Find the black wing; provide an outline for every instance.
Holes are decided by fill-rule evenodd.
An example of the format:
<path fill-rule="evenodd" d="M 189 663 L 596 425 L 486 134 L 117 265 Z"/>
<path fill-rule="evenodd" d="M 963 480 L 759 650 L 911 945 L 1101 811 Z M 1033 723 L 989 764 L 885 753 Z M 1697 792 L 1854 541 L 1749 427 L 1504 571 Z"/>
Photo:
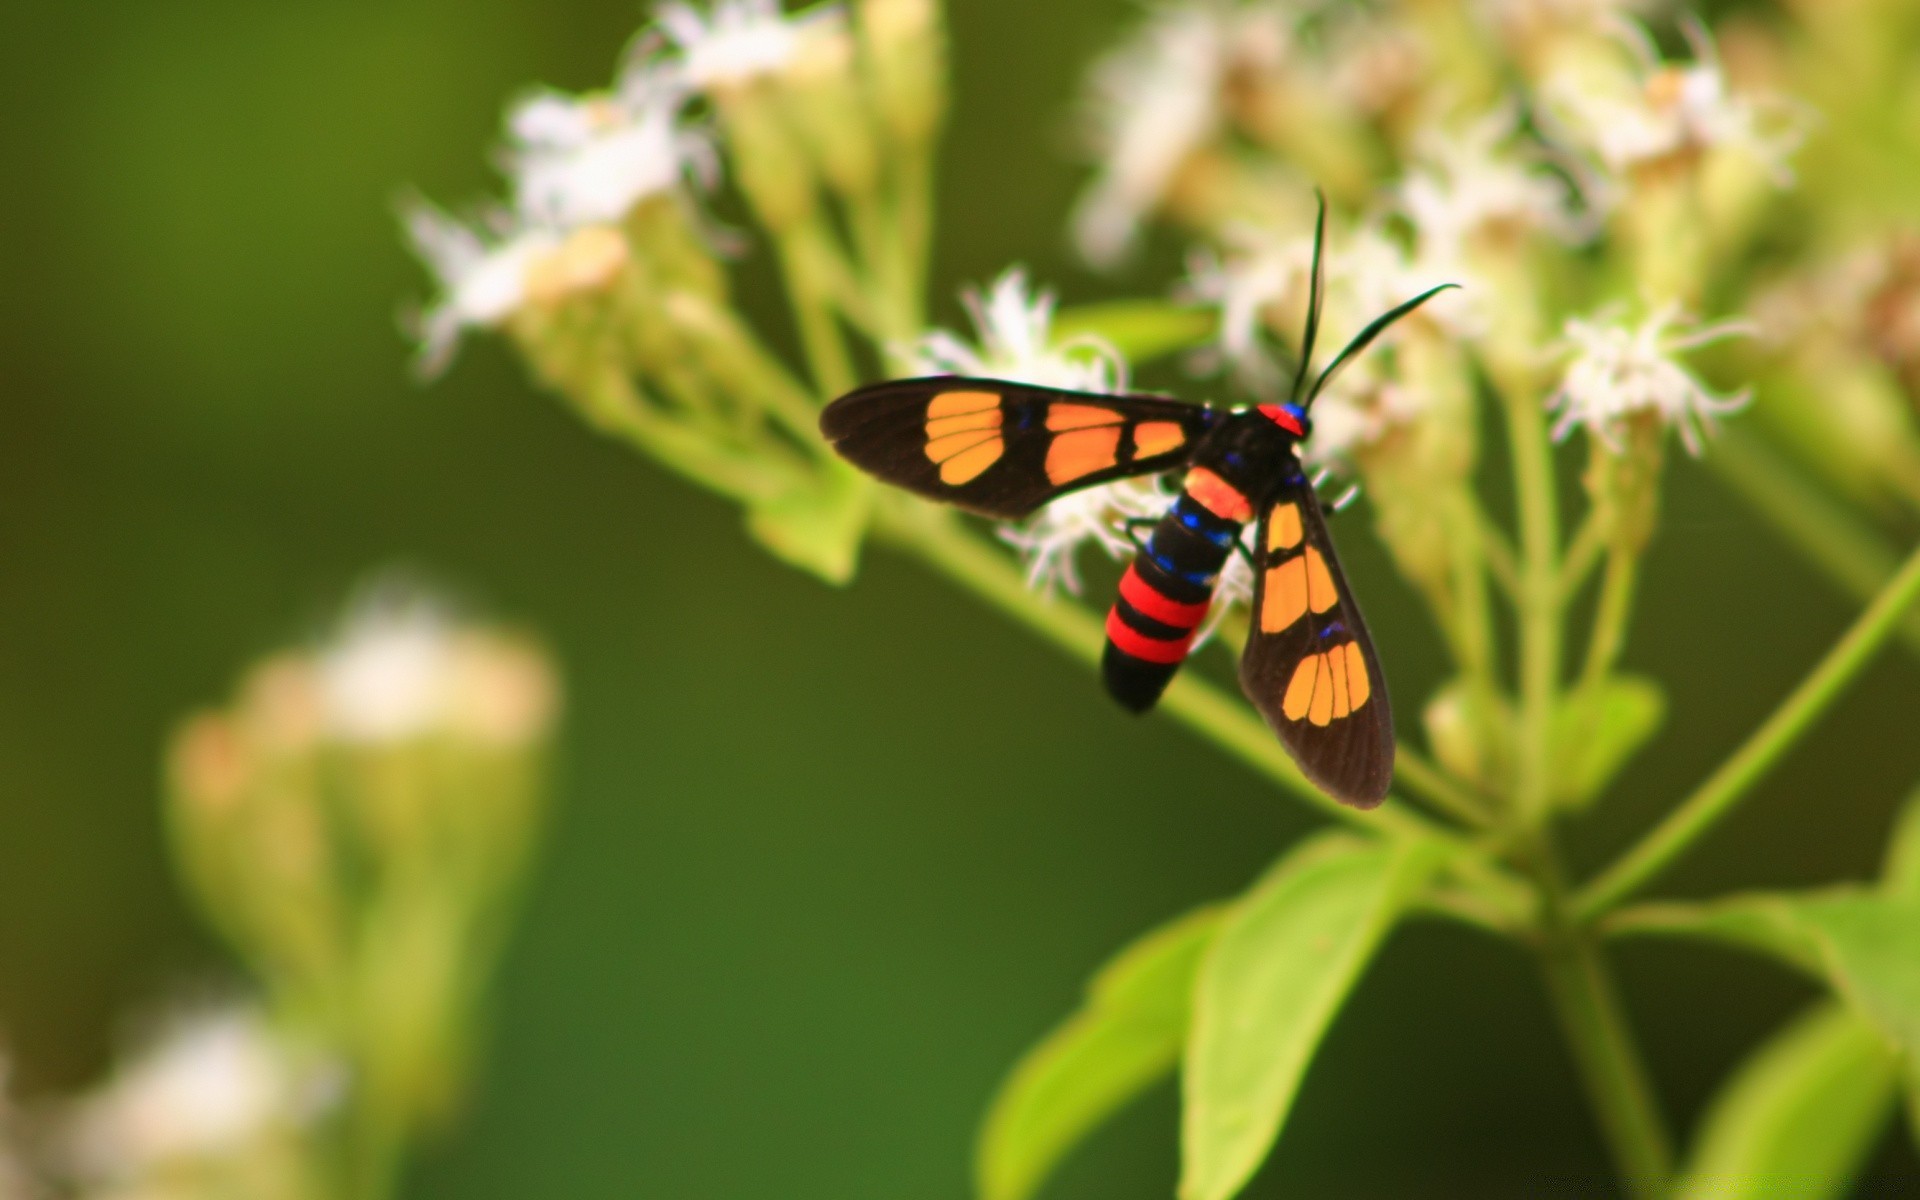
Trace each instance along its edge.
<path fill-rule="evenodd" d="M 1239 673 L 1243 688 L 1308 778 L 1340 802 L 1366 809 L 1379 803 L 1387 793 L 1393 776 L 1394 732 L 1386 684 L 1369 634 L 1340 567 L 1314 489 L 1298 476 L 1264 509 L 1259 524 L 1251 631 Z"/>
<path fill-rule="evenodd" d="M 1221 417 L 1219 410 L 1154 397 L 1079 393 L 986 379 L 946 376 L 899 380 L 867 386 L 839 398 L 822 411 L 821 432 L 842 456 L 885 482 L 992 517 L 1021 517 L 1063 493 L 1115 479 L 1173 469 L 1187 459 L 1197 438 Z"/>

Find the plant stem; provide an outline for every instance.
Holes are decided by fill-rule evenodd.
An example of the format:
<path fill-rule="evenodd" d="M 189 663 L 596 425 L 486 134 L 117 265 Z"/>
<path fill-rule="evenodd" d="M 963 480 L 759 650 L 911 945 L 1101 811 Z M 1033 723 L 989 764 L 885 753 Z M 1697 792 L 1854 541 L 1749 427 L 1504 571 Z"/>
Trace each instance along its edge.
<path fill-rule="evenodd" d="M 829 255 L 831 244 L 816 218 L 791 228 L 779 236 L 777 243 L 791 308 L 800 331 L 801 340 L 815 388 L 821 396 L 831 398 L 852 389 L 857 379 L 835 311 L 836 276 Z"/>
<path fill-rule="evenodd" d="M 1706 461 L 1795 547 L 1847 593 L 1865 603 L 1883 587 L 1897 565 L 1897 556 L 1878 533 L 1751 432 L 1737 426 L 1724 430 Z M 1908 649 L 1920 655 L 1920 615 L 1911 613 L 1902 623 L 1898 634 Z"/>
<path fill-rule="evenodd" d="M 1515 811 L 1529 824 L 1544 820 L 1551 802 L 1554 709 L 1560 669 L 1562 611 L 1558 557 L 1558 510 L 1544 409 L 1529 383 L 1511 379 L 1503 389 L 1516 487 L 1517 517 L 1521 538 L 1517 602 L 1520 630 L 1520 708 L 1517 734 Z"/>
<path fill-rule="evenodd" d="M 1772 766 L 1803 736 L 1897 629 L 1906 610 L 1920 594 L 1920 551 L 1918 547 L 1855 623 L 1761 727 L 1694 792 L 1630 850 L 1580 892 L 1575 913 L 1583 920 L 1602 914 L 1663 871 L 1726 814 Z"/>
<path fill-rule="evenodd" d="M 1637 555 L 1622 546 L 1609 551 L 1598 604 L 1579 686 L 1582 699 L 1591 700 L 1603 684 L 1617 662 L 1625 640 L 1637 579 Z"/>
<path fill-rule="evenodd" d="M 1657 1200 L 1668 1193 L 1672 1159 L 1670 1143 L 1644 1067 L 1628 1027 L 1614 985 L 1592 931 L 1570 921 L 1556 870 L 1544 863 L 1541 884 L 1544 913 L 1540 958 L 1549 994 L 1617 1168 L 1629 1193 L 1647 1200 Z"/>
<path fill-rule="evenodd" d="M 911 500 L 889 498 L 877 511 L 877 531 L 1089 665 L 1098 664 L 1104 644 L 1103 626 L 1091 612 L 1077 605 L 1048 600 L 1033 591 L 1007 556 L 972 534 L 945 513 Z M 1429 836 L 1442 832 L 1439 827 L 1391 800 L 1369 813 L 1339 804 L 1304 779 L 1260 718 L 1213 686 L 1189 673 L 1178 677 L 1159 706 L 1324 813 L 1363 828 Z"/>
<path fill-rule="evenodd" d="M 1493 823 L 1487 803 L 1458 784 L 1448 775 L 1406 744 L 1396 746 L 1395 776 L 1401 783 L 1449 815 L 1472 828 L 1485 829 Z"/>

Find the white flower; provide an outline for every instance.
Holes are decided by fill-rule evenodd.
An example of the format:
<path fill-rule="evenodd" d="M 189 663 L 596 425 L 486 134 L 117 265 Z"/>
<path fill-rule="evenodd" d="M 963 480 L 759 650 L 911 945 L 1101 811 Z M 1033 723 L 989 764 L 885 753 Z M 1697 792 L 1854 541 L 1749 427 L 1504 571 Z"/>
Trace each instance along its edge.
<path fill-rule="evenodd" d="M 144 1054 L 124 1069 L 100 1093 L 81 1102 L 69 1132 L 76 1167 L 88 1178 L 133 1181 L 167 1165 L 214 1159 L 242 1152 L 259 1136 L 296 1126 L 315 1108 L 315 1090 L 299 1078 L 259 1013 L 237 1006 L 179 1018 Z"/>
<path fill-rule="evenodd" d="M 657 19 L 664 32 L 680 48 L 682 78 L 694 89 L 708 92 L 740 87 L 758 78 L 781 73 L 802 52 L 810 24 L 844 21 L 844 14 L 836 7 L 817 8 L 794 18 L 782 13 L 777 0 L 718 0 L 706 14 L 687 3 L 666 4 L 658 10 Z"/>
<path fill-rule="evenodd" d="M 326 726 L 333 735 L 350 742 L 391 743 L 425 735 L 437 729 L 447 702 L 447 686 L 452 678 L 455 644 L 451 619 L 439 601 L 395 585 L 381 585 L 357 602 L 340 630 L 319 656 L 319 687 Z"/>
<path fill-rule="evenodd" d="M 1097 338 L 1083 337 L 1056 344 L 1050 330 L 1056 302 L 1052 292 L 1031 290 L 1023 269 L 1011 268 L 1001 274 L 984 296 L 971 288 L 962 297 L 976 330 L 977 345 L 943 329 L 923 336 L 907 354 L 918 373 L 988 376 L 1071 390 L 1102 392 L 1125 391 L 1127 384 L 1126 362 L 1113 348 Z"/>
<path fill-rule="evenodd" d="M 1174 497 L 1161 488 L 1157 479 L 1123 479 L 1077 491 L 1056 499 L 1024 523 L 1002 525 L 998 535 L 1020 552 L 1027 565 L 1027 585 L 1049 595 L 1062 588 L 1077 597 L 1083 590 L 1076 560 L 1079 549 L 1090 542 L 1115 561 L 1131 557 L 1139 542 L 1128 533 L 1127 521 L 1158 520 Z"/>
<path fill-rule="evenodd" d="M 1419 419 L 1428 409 L 1426 397 L 1386 375 L 1374 358 L 1362 358 L 1345 369 L 1314 402 L 1312 411 L 1313 435 L 1302 448 L 1303 457 L 1310 465 L 1349 472 L 1354 453 L 1378 443 L 1398 428 Z"/>
<path fill-rule="evenodd" d="M 384 746 L 445 732 L 493 745 L 522 745 L 545 731 L 557 706 L 557 686 L 545 658 L 528 645 L 477 626 L 457 622 L 446 603 L 399 578 L 376 579 L 351 606 L 339 630 L 316 654 L 314 666 L 320 724 L 325 735 L 348 743 Z"/>
<path fill-rule="evenodd" d="M 451 359 L 461 333 L 468 328 L 498 327 L 526 302 L 529 268 L 536 262 L 552 254 L 561 244 L 561 234 L 541 226 L 514 226 L 503 221 L 492 222 L 500 229 L 483 233 L 451 217 L 424 201 L 414 200 L 403 206 L 402 217 L 416 252 L 436 276 L 443 294 L 419 319 L 420 348 L 418 366 L 424 375 L 439 373 Z"/>
<path fill-rule="evenodd" d="M 1512 146 L 1517 123 L 1515 109 L 1509 105 L 1457 131 L 1428 130 L 1416 141 L 1416 165 L 1398 187 L 1398 200 L 1415 229 L 1422 257 L 1433 262 L 1459 263 L 1465 259 L 1465 245 L 1478 236 L 1543 232 L 1569 244 L 1585 241 L 1593 234 L 1591 223 L 1580 220 L 1571 209 L 1572 193 L 1565 181 L 1546 170 L 1536 156 L 1529 156 Z"/>
<path fill-rule="evenodd" d="M 690 173 L 711 182 L 717 165 L 710 142 L 681 128 L 678 119 L 686 94 L 672 72 L 656 62 L 641 60 L 628 66 L 612 92 L 575 97 L 541 90 L 517 103 L 508 114 L 509 143 L 505 166 L 512 179 L 516 209 L 527 224 L 568 229 L 587 223 L 618 223 L 642 199 L 671 191 Z"/>
<path fill-rule="evenodd" d="M 1714 393 L 1677 361 L 1676 356 L 1690 349 L 1731 336 L 1751 334 L 1751 325 L 1736 320 L 1697 326 L 1689 332 L 1678 331 L 1679 309 L 1670 303 L 1659 308 L 1637 326 L 1610 318 L 1569 320 L 1564 330 L 1573 358 L 1548 405 L 1559 413 L 1553 436 L 1564 439 L 1579 424 L 1614 449 L 1619 449 L 1618 425 L 1635 414 L 1650 413 L 1677 430 L 1688 452 L 1698 457 L 1716 418 L 1744 407 L 1751 395 L 1745 390 L 1725 397 Z"/>
<path fill-rule="evenodd" d="M 1710 35 L 1695 20 L 1681 23 L 1695 55 L 1692 64 L 1666 64 L 1644 28 L 1623 18 L 1608 25 L 1632 60 L 1632 69 L 1619 78 L 1568 65 L 1550 76 L 1543 85 L 1544 115 L 1555 132 L 1590 152 L 1609 169 L 1619 171 L 1676 156 L 1724 147 L 1750 154 L 1783 187 L 1793 179 L 1788 161 L 1804 139 L 1808 115 L 1790 100 L 1774 95 L 1737 95 L 1730 92 Z"/>
<path fill-rule="evenodd" d="M 1200 256 L 1191 261 L 1181 292 L 1199 302 L 1217 305 L 1221 313 L 1219 348 L 1226 361 L 1257 391 L 1282 387 L 1281 355 L 1271 347 L 1275 329 L 1294 337 L 1304 326 L 1310 288 L 1313 250 L 1312 235 L 1286 235 L 1270 229 L 1243 225 L 1226 230 L 1226 258 Z M 1314 363 L 1322 369 L 1347 341 L 1377 316 L 1450 277 L 1411 260 L 1401 246 L 1371 222 L 1346 235 L 1331 234 L 1324 250 L 1326 289 Z M 1452 292 L 1437 297 L 1421 310 L 1424 317 L 1459 326 L 1464 315 Z"/>
<path fill-rule="evenodd" d="M 1098 176 L 1073 217 L 1076 245 L 1089 261 L 1103 265 L 1118 261 L 1132 247 L 1142 219 L 1160 204 L 1188 156 L 1212 139 L 1221 120 L 1222 92 L 1235 69 L 1269 70 L 1285 55 L 1290 25 L 1278 6 L 1243 7 L 1217 0 L 1160 9 L 1135 39 L 1096 64 L 1090 77 L 1088 115 L 1093 148 L 1102 160 Z"/>

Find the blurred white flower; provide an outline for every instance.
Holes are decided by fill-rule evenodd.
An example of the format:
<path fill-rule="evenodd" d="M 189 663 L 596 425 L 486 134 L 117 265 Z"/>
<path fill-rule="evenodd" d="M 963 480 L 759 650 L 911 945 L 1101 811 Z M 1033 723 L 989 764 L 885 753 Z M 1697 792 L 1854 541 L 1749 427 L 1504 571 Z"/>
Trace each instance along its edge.
<path fill-rule="evenodd" d="M 1137 545 L 1124 523 L 1130 520 L 1158 520 L 1173 500 L 1155 478 L 1120 480 L 1072 492 L 1055 500 L 1022 524 L 1003 524 L 998 535 L 1020 552 L 1026 564 L 1028 586 L 1052 596 L 1060 588 L 1077 597 L 1083 590 L 1076 559 L 1081 546 L 1091 544 L 1116 561 L 1132 557 Z"/>
<path fill-rule="evenodd" d="M 1269 392 L 1283 385 L 1281 362 L 1295 354 L 1275 349 L 1274 336 L 1296 337 L 1304 325 L 1310 290 L 1313 244 L 1311 234 L 1284 234 L 1268 228 L 1240 225 L 1224 231 L 1225 256 L 1200 255 L 1191 260 L 1180 294 L 1220 308 L 1219 352 L 1228 364 L 1256 391 Z M 1432 286 L 1458 279 L 1415 260 L 1373 221 L 1345 234 L 1331 230 L 1323 253 L 1326 290 L 1314 364 L 1321 368 L 1370 321 Z M 1421 316 L 1462 332 L 1464 314 L 1453 291 L 1436 298 L 1420 310 Z M 1393 330 L 1382 336 L 1390 342 Z"/>
<path fill-rule="evenodd" d="M 1003 272 L 984 295 L 970 288 L 962 297 L 975 329 L 975 343 L 943 329 L 927 334 L 909 349 L 909 358 L 918 373 L 990 376 L 1063 389 L 1099 392 L 1122 392 L 1127 386 L 1127 364 L 1115 349 L 1095 337 L 1083 337 L 1056 344 L 1051 329 L 1056 300 L 1051 291 L 1032 291 L 1024 271 L 1016 267 Z"/>
<path fill-rule="evenodd" d="M 1476 237 L 1522 235 L 1539 231 L 1571 245 L 1591 238 L 1594 226 L 1574 213 L 1572 190 L 1566 181 L 1546 169 L 1539 155 L 1530 155 L 1516 145 L 1517 109 L 1508 105 L 1457 130 L 1427 129 L 1415 142 L 1414 165 L 1398 188 L 1398 203 L 1414 226 L 1422 258 L 1431 262 L 1462 263 L 1467 243 Z"/>
<path fill-rule="evenodd" d="M 518 226 L 501 219 L 489 223 L 494 227 L 483 231 L 464 224 L 423 200 L 410 200 L 402 208 L 403 221 L 416 253 L 435 275 L 442 291 L 439 299 L 422 314 L 416 331 L 421 342 L 417 364 L 423 374 L 432 375 L 446 368 L 464 329 L 500 326 L 526 302 L 529 266 L 558 249 L 562 235 L 542 226 Z"/>
<path fill-rule="evenodd" d="M 681 52 L 681 76 L 690 87 L 707 92 L 739 87 L 762 77 L 780 73 L 803 51 L 808 27 L 821 22 L 844 22 L 844 13 L 836 6 L 817 7 L 797 16 L 784 15 L 777 0 L 718 0 L 705 12 L 686 2 L 663 5 L 656 14 L 660 26 Z"/>
<path fill-rule="evenodd" d="M 652 59 L 637 59 L 623 71 L 612 92 L 573 97 L 552 91 L 538 91 L 515 104 L 507 116 L 509 139 L 504 165 L 512 180 L 516 208 L 527 224 L 568 229 L 586 223 L 618 223 L 641 199 L 671 191 L 691 174 L 710 184 L 718 168 L 712 145 L 705 137 L 682 128 L 678 118 L 687 95 L 672 69 Z"/>
<path fill-rule="evenodd" d="M 67 1131 L 76 1171 L 85 1178 L 102 1181 L 138 1181 L 168 1166 L 208 1161 L 242 1153 L 259 1137 L 299 1126 L 326 1098 L 323 1092 L 299 1077 L 259 1012 L 235 1005 L 178 1018 L 145 1052 L 118 1072 L 99 1092 L 79 1102 Z"/>
<path fill-rule="evenodd" d="M 1097 177 L 1077 208 L 1072 226 L 1077 247 L 1090 262 L 1107 266 L 1121 259 L 1134 243 L 1141 221 L 1161 203 L 1186 159 L 1213 138 L 1222 116 L 1222 94 L 1233 72 L 1271 70 L 1285 57 L 1291 22 L 1281 5 L 1244 5 L 1225 0 L 1203 0 L 1159 9 L 1133 40 L 1097 63 L 1090 76 L 1087 110 L 1091 147 L 1101 160 Z"/>
<path fill-rule="evenodd" d="M 1674 157 L 1725 147 L 1751 155 L 1780 186 L 1792 182 L 1789 160 L 1802 143 L 1809 121 L 1807 112 L 1786 97 L 1770 94 L 1735 94 L 1730 91 L 1710 35 L 1696 20 L 1681 23 L 1694 55 L 1693 63 L 1665 63 L 1643 26 L 1621 18 L 1607 25 L 1632 62 L 1630 70 L 1618 78 L 1573 65 L 1554 72 L 1542 85 L 1543 112 L 1552 133 L 1591 153 L 1604 166 L 1616 172 Z"/>
<path fill-rule="evenodd" d="M 1563 438 L 1580 425 L 1613 449 L 1620 450 L 1619 425 L 1636 414 L 1651 414 L 1676 430 L 1689 453 L 1698 457 L 1717 417 L 1743 408 L 1751 396 L 1747 390 L 1724 396 L 1714 393 L 1676 359 L 1683 352 L 1726 337 L 1752 334 L 1752 325 L 1741 321 L 1717 322 L 1682 331 L 1679 307 L 1667 303 L 1637 325 L 1605 316 L 1593 320 L 1574 318 L 1566 322 L 1565 335 L 1572 359 L 1548 405 L 1559 414 L 1553 436 Z"/>
<path fill-rule="evenodd" d="M 389 745 L 446 731 L 501 746 L 522 745 L 545 731 L 557 702 L 556 684 L 542 657 L 515 641 L 456 621 L 445 603 L 401 580 L 378 580 L 352 605 L 338 633 L 318 651 L 316 665 L 319 708 L 325 734 L 352 744 Z"/>
<path fill-rule="evenodd" d="M 1641 13 L 1663 5 L 1664 0 L 1479 0 L 1475 7 L 1483 18 L 1513 31 L 1531 31 L 1547 26 L 1600 29 L 1627 13 Z"/>
<path fill-rule="evenodd" d="M 1428 412 L 1427 398 L 1415 389 L 1408 388 L 1382 370 L 1377 359 L 1367 357 L 1353 363 L 1342 372 L 1315 401 L 1312 411 L 1313 435 L 1302 448 L 1302 456 L 1309 465 L 1349 474 L 1354 454 L 1383 440 L 1398 427 L 1411 423 Z"/>

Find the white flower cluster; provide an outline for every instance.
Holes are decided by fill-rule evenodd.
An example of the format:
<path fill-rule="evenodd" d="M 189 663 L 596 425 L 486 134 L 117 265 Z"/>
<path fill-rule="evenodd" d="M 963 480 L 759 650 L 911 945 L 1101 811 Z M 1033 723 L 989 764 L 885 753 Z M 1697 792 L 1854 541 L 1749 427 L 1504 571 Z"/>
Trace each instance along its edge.
<path fill-rule="evenodd" d="M 1651 414 L 1677 430 L 1688 452 L 1698 457 L 1717 417 L 1743 408 L 1750 398 L 1747 391 L 1722 396 L 1713 392 L 1678 361 L 1677 355 L 1711 342 L 1753 332 L 1745 322 L 1720 322 L 1682 331 L 1678 306 L 1664 305 L 1637 324 L 1617 319 L 1570 319 L 1564 331 L 1572 358 L 1549 404 L 1559 414 L 1554 436 L 1563 438 L 1579 425 L 1614 449 L 1620 449 L 1620 424 L 1637 414 Z"/>
<path fill-rule="evenodd" d="M 910 368 L 917 373 L 986 376 L 1078 391 L 1117 393 L 1127 389 L 1127 364 L 1117 350 L 1092 337 L 1055 341 L 1052 330 L 1055 299 L 1051 292 L 1033 291 L 1023 271 L 1015 267 L 1003 273 L 984 294 L 972 291 L 962 296 L 975 328 L 973 341 L 942 329 L 923 336 L 909 352 Z M 1023 524 L 1002 526 L 1001 537 L 1020 551 L 1027 564 L 1029 585 L 1049 593 L 1061 588 L 1078 596 L 1082 587 L 1076 559 L 1080 548 L 1090 542 L 1115 560 L 1133 553 L 1125 522 L 1158 517 L 1170 499 L 1154 480 L 1134 479 L 1094 486 L 1060 497 Z"/>
<path fill-rule="evenodd" d="M 1094 67 L 1087 117 L 1092 142 L 1101 160 L 1098 176 L 1074 218 L 1076 244 L 1090 261 L 1109 265 L 1124 256 L 1136 239 L 1141 221 L 1155 210 L 1190 154 L 1213 137 L 1222 119 L 1222 93 L 1234 71 L 1270 69 L 1286 56 L 1293 17 L 1282 4 L 1245 4 L 1213 0 L 1204 3 L 1162 7 L 1137 38 Z"/>
<path fill-rule="evenodd" d="M 546 733 L 557 703 L 556 684 L 544 662 L 534 652 L 511 641 L 458 623 L 440 600 L 396 580 L 375 583 L 350 609 L 342 625 L 314 656 L 312 680 L 321 734 L 346 743 L 386 746 L 446 732 L 496 746 L 521 746 Z"/>
<path fill-rule="evenodd" d="M 1696 20 L 1681 25 L 1693 52 L 1692 62 L 1666 63 L 1642 25 L 1618 18 L 1605 26 L 1628 61 L 1624 71 L 1577 63 L 1556 71 L 1541 85 L 1541 114 L 1554 138 L 1594 158 L 1607 172 L 1618 173 L 1685 155 L 1723 148 L 1750 155 L 1779 186 L 1792 182 L 1790 160 L 1803 141 L 1809 121 L 1808 113 L 1782 96 L 1738 93 L 1730 88 L 1710 34 Z"/>
<path fill-rule="evenodd" d="M 643 38 L 609 91 L 573 96 L 542 89 L 519 100 L 506 113 L 507 144 L 502 157 L 512 203 L 467 224 L 417 199 L 404 205 L 403 217 L 412 242 L 440 285 L 441 295 L 419 320 L 420 367 L 429 374 L 444 369 L 465 329 L 498 326 L 527 304 L 605 285 L 624 262 L 624 249 L 603 234 L 649 198 L 682 194 L 689 182 L 711 187 L 718 177 L 718 160 L 711 142 L 687 121 L 692 101 L 785 69 L 806 51 L 811 33 L 830 25 L 845 37 L 841 11 L 831 5 L 790 17 L 773 0 L 719 0 L 705 13 L 686 4 L 666 5 L 657 16 L 665 38 Z"/>
<path fill-rule="evenodd" d="M 260 1013 L 249 1007 L 229 1006 L 185 1014 L 173 1020 L 143 1052 L 74 1110 L 64 1129 L 67 1154 L 77 1177 L 100 1184 L 133 1185 L 245 1155 L 257 1149 L 260 1139 L 286 1135 L 316 1116 L 338 1093 L 337 1077 L 298 1071 Z"/>

